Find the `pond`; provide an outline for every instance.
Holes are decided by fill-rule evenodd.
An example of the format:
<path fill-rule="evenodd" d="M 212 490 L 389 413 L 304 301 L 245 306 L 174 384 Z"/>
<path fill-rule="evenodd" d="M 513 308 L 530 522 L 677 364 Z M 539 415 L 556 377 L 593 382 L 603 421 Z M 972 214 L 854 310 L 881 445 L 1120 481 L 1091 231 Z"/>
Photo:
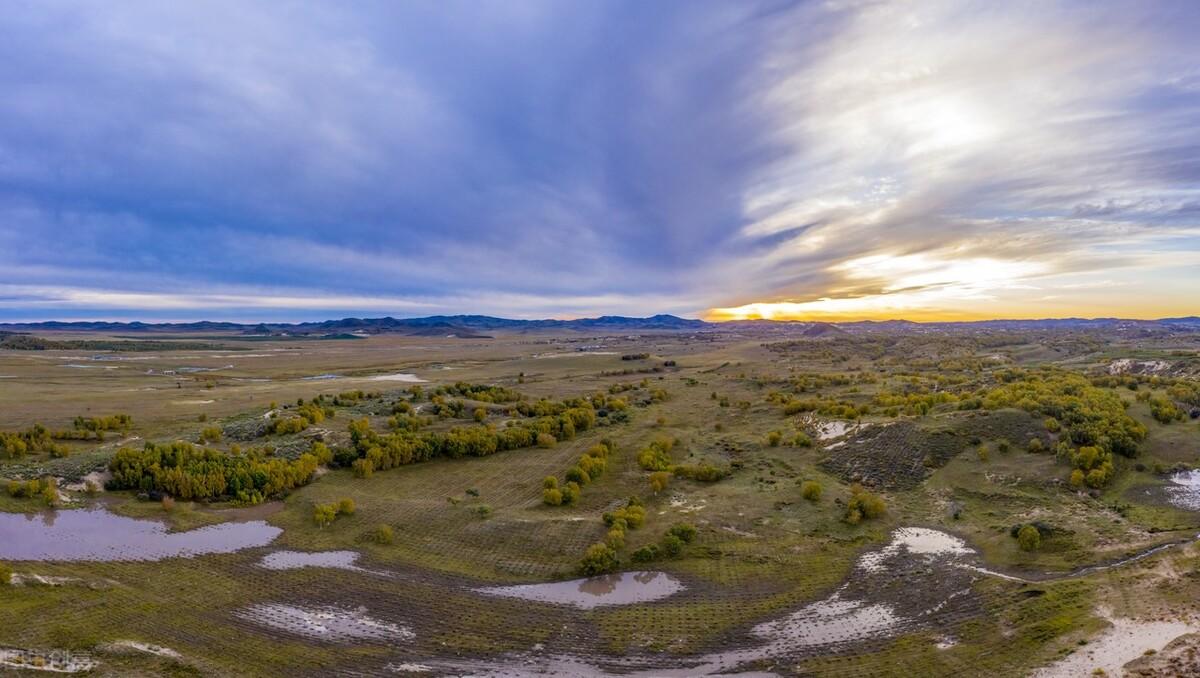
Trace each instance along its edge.
<path fill-rule="evenodd" d="M 1200 470 L 1191 470 L 1174 473 L 1168 479 L 1170 484 L 1166 488 L 1168 501 L 1173 505 L 1188 510 L 1200 510 Z"/>
<path fill-rule="evenodd" d="M 677 579 L 664 573 L 637 571 L 560 582 L 485 588 L 477 590 L 481 593 L 491 595 L 573 606 L 581 609 L 649 602 L 670 596 L 686 588 Z"/>
<path fill-rule="evenodd" d="M 261 520 L 222 523 L 184 532 L 169 532 L 166 524 L 158 521 L 136 519 L 118 515 L 100 507 L 83 509 L 48 511 L 32 514 L 0 513 L 0 560 L 19 561 L 154 561 L 170 558 L 230 552 L 269 544 L 283 531 Z"/>

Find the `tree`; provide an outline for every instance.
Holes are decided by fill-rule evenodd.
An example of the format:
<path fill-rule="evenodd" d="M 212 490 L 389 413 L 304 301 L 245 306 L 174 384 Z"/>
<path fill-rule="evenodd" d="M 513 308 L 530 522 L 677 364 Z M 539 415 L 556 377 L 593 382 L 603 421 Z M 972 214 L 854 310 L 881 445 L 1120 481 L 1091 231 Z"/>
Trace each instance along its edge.
<path fill-rule="evenodd" d="M 663 471 L 657 471 L 650 474 L 649 479 L 649 483 L 654 493 L 656 494 L 666 489 L 672 476 L 671 472 Z"/>
<path fill-rule="evenodd" d="M 1018 540 L 1020 548 L 1025 551 L 1035 551 L 1039 549 L 1041 545 L 1041 536 L 1039 531 L 1034 525 L 1026 524 L 1018 531 Z"/>
<path fill-rule="evenodd" d="M 807 480 L 802 483 L 801 488 L 801 496 L 808 501 L 815 502 L 819 501 L 823 491 L 821 484 L 814 480 Z"/>
<path fill-rule="evenodd" d="M 592 576 L 614 572 L 620 564 L 616 550 L 602 542 L 594 544 L 588 548 L 579 566 L 579 573 L 585 576 Z"/>
<path fill-rule="evenodd" d="M 548 505 L 553 506 L 558 506 L 562 504 L 564 499 L 562 491 L 557 488 L 545 488 L 543 491 L 543 502 Z"/>
<path fill-rule="evenodd" d="M 356 505 L 352 498 L 342 498 L 337 505 L 337 513 L 340 515 L 353 515 L 356 511 Z"/>
<path fill-rule="evenodd" d="M 487 417 L 487 411 L 484 407 L 479 407 L 474 410 L 473 417 L 475 421 L 481 423 L 485 421 Z"/>
<path fill-rule="evenodd" d="M 337 506 L 333 504 L 323 504 L 314 507 L 314 522 L 320 527 L 325 527 L 333 523 L 337 516 Z"/>

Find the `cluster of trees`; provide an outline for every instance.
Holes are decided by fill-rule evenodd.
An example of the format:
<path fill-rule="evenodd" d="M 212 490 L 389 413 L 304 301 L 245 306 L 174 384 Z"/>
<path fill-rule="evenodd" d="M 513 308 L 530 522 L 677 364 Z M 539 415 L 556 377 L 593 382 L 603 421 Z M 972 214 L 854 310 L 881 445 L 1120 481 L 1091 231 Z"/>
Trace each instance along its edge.
<path fill-rule="evenodd" d="M 602 474 L 607 468 L 608 457 L 615 449 L 615 444 L 607 438 L 589 448 L 565 474 L 566 484 L 560 488 L 556 476 L 547 476 L 543 483 L 543 502 L 548 505 L 570 505 L 577 501 L 583 487 Z"/>
<path fill-rule="evenodd" d="M 1106 485 L 1114 474 L 1114 468 L 1112 454 L 1094 446 L 1084 446 L 1066 453 L 1073 468 L 1070 477 L 1070 483 L 1072 487 L 1079 488 L 1086 486 L 1092 488 L 1100 488 Z"/>
<path fill-rule="evenodd" d="M 643 470 L 656 472 L 672 470 L 671 452 L 676 444 L 676 438 L 665 436 L 658 436 L 639 452 L 637 459 L 639 465 Z"/>
<path fill-rule="evenodd" d="M 44 478 L 23 481 L 15 480 L 9 480 L 6 488 L 9 495 L 14 498 L 41 499 L 49 506 L 53 507 L 58 505 L 60 499 L 55 479 L 49 476 Z"/>
<path fill-rule="evenodd" d="M 645 523 L 646 512 L 640 501 L 635 497 L 629 497 L 625 506 L 614 511 L 603 514 L 603 520 L 608 529 L 604 540 L 588 547 L 579 565 L 579 572 L 587 577 L 612 572 L 621 567 L 619 552 L 624 549 L 627 531 L 641 528 Z"/>
<path fill-rule="evenodd" d="M 485 425 L 456 427 L 444 432 L 423 432 L 405 428 L 383 434 L 373 431 L 367 418 L 352 421 L 349 426 L 352 447 L 339 455 L 335 460 L 340 465 L 352 467 L 359 477 L 369 477 L 375 470 L 383 470 L 440 457 L 488 456 L 497 452 L 534 446 L 552 446 L 559 440 L 573 439 L 577 433 L 596 426 L 597 416 L 588 399 L 574 399 L 559 408 L 558 414 L 521 422 L 509 422 L 503 429 Z"/>
<path fill-rule="evenodd" d="M 851 525 L 856 525 L 865 519 L 872 519 L 880 517 L 886 513 L 886 504 L 880 496 L 866 490 L 857 483 L 851 486 L 851 496 L 847 503 L 844 520 Z"/>
<path fill-rule="evenodd" d="M 666 531 L 658 544 L 650 544 L 639 548 L 631 554 L 631 559 L 637 563 L 646 563 L 666 557 L 673 558 L 680 556 L 686 546 L 694 541 L 697 535 L 696 527 L 686 523 L 681 523 L 673 526 Z"/>
<path fill-rule="evenodd" d="M 42 425 L 36 423 L 25 432 L 0 432 L 0 451 L 6 459 L 19 459 L 30 453 L 42 451 L 49 453 L 53 457 L 66 457 L 69 453 L 69 449 L 54 442 L 52 433 Z"/>
<path fill-rule="evenodd" d="M 823 397 L 801 399 L 795 398 L 790 398 L 781 395 L 772 401 L 782 405 L 785 416 L 791 416 L 802 413 L 815 412 L 822 415 L 836 418 L 856 420 L 870 413 L 872 407 L 866 403 L 858 404 L 845 400 Z"/>
<path fill-rule="evenodd" d="M 106 431 L 114 431 L 127 432 L 132 426 L 133 421 L 131 416 L 127 414 L 117 414 L 109 416 L 91 417 L 76 416 L 71 429 L 50 431 L 50 437 L 57 440 L 86 440 L 91 439 L 102 440 Z"/>
<path fill-rule="evenodd" d="M 1013 407 L 1047 416 L 1047 430 L 1060 433 L 1057 454 L 1072 464 L 1071 483 L 1076 486 L 1102 487 L 1113 477 L 1113 454 L 1133 458 L 1146 434 L 1146 428 L 1126 412 L 1127 403 L 1110 389 L 1094 386 L 1090 380 L 1079 374 L 1047 368 L 1039 371 L 1007 370 L 997 373 L 1001 385 L 986 392 L 982 399 L 983 407 L 990 409 Z"/>
<path fill-rule="evenodd" d="M 440 395 L 450 395 L 488 403 L 502 403 L 517 402 L 525 399 L 522 394 L 514 390 L 499 386 L 472 384 L 460 381 L 452 385 L 438 387 L 433 393 Z"/>
<path fill-rule="evenodd" d="M 666 487 L 667 483 L 662 474 L 673 474 L 674 476 L 704 482 L 716 482 L 726 477 L 729 473 L 728 469 L 718 467 L 708 462 L 697 464 L 672 464 L 671 453 L 677 443 L 676 439 L 666 436 L 658 436 L 639 452 L 637 459 L 640 467 L 644 470 L 652 472 L 650 480 L 652 488 L 657 492 Z"/>
<path fill-rule="evenodd" d="M 327 418 L 333 418 L 336 414 L 336 410 L 331 406 L 324 406 L 321 401 L 322 397 L 318 395 L 318 398 L 306 403 L 303 399 L 299 399 L 293 414 L 280 417 L 277 412 L 272 415 L 272 420 L 268 427 L 268 432 L 280 435 L 299 433 L 311 426 L 322 422 Z M 339 403 L 344 394 L 339 394 L 334 400 Z M 352 395 L 363 393 L 360 391 L 347 393 Z"/>
<path fill-rule="evenodd" d="M 1163 424 L 1167 424 L 1184 419 L 1186 415 L 1182 409 L 1178 407 L 1174 399 L 1167 395 L 1153 394 L 1148 391 L 1140 391 L 1137 396 L 1137 400 L 1147 403 L 1152 417 L 1157 421 Z"/>
<path fill-rule="evenodd" d="M 314 506 L 314 522 L 320 527 L 325 527 L 331 524 L 340 516 L 344 516 L 354 515 L 356 508 L 354 501 L 349 498 L 343 498 L 337 502 L 326 504 L 319 504 Z"/>
<path fill-rule="evenodd" d="M 162 493 L 185 500 L 231 499 L 248 504 L 257 504 L 269 498 L 280 496 L 310 481 L 319 464 L 328 462 L 331 458 L 329 448 L 316 442 L 309 451 L 292 460 L 266 456 L 261 450 L 251 450 L 246 453 L 227 453 L 177 441 L 170 443 L 148 443 L 141 449 L 126 447 L 117 451 L 108 466 L 113 475 L 110 488 Z"/>

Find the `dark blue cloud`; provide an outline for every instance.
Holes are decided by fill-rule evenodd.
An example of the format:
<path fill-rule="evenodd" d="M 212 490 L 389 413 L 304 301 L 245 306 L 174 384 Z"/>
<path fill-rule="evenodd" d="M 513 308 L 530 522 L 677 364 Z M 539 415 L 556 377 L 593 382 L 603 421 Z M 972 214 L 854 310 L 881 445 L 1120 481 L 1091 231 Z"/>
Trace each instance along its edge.
<path fill-rule="evenodd" d="M 1186 5 L 1099 11 L 1072 4 L 990 18 L 980 3 L 618 2 L 580 2 L 136 3 L 10 3 L 0 20 L 0 293 L 0 318 L 103 315 L 316 317 L 346 313 L 490 312 L 526 316 L 607 312 L 682 312 L 759 298 L 811 298 L 838 287 L 837 262 L 896 247 L 936 249 L 952 234 L 976 237 L 981 219 L 1137 217 L 1143 223 L 1188 226 L 1179 186 L 1196 179 L 1194 144 L 1200 70 L 1172 52 L 1198 23 Z M 1061 58 L 1055 74 L 1076 94 L 1082 79 L 1136 56 L 1116 90 L 1044 105 L 1055 115 L 1080 112 L 1092 116 L 1063 128 L 1066 134 L 1128 132 L 1133 116 L 1157 129 L 1054 157 L 1054 162 L 1085 160 L 1101 174 L 1073 169 L 1060 182 L 1039 162 L 1003 167 L 989 153 L 959 157 L 919 107 L 898 130 L 882 124 L 872 105 L 894 112 L 921 96 L 953 93 L 1008 109 L 1019 90 L 1001 64 L 980 62 L 969 73 L 954 70 L 965 48 L 946 27 L 988 25 L 1003 39 Z M 1073 15 L 1084 32 L 1121 20 L 1132 26 L 1119 41 L 1049 35 L 1041 24 Z M 929 50 L 930 65 L 915 62 L 897 33 L 919 46 L 945 39 L 945 53 Z M 1157 199 L 1166 218 L 1126 207 Z M 1136 167 L 1143 183 L 1130 185 L 1119 166 Z M 898 98 L 897 77 L 917 94 Z M 1142 50 L 1144 39 L 1158 35 L 1163 44 Z M 1117 121 L 1095 118 L 1100 103 Z"/>

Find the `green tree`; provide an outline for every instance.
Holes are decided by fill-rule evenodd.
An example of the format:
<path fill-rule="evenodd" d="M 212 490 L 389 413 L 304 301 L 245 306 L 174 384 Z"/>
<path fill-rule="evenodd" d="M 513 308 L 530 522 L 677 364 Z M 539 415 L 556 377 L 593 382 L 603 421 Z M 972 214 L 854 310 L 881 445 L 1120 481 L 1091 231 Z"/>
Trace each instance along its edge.
<path fill-rule="evenodd" d="M 1026 524 L 1018 531 L 1018 540 L 1020 548 L 1025 551 L 1037 551 L 1041 545 L 1041 537 L 1040 533 L 1036 527 L 1032 525 Z"/>
<path fill-rule="evenodd" d="M 620 565 L 617 551 L 603 542 L 594 544 L 588 548 L 579 566 L 579 573 L 585 576 L 592 576 L 614 572 Z"/>

